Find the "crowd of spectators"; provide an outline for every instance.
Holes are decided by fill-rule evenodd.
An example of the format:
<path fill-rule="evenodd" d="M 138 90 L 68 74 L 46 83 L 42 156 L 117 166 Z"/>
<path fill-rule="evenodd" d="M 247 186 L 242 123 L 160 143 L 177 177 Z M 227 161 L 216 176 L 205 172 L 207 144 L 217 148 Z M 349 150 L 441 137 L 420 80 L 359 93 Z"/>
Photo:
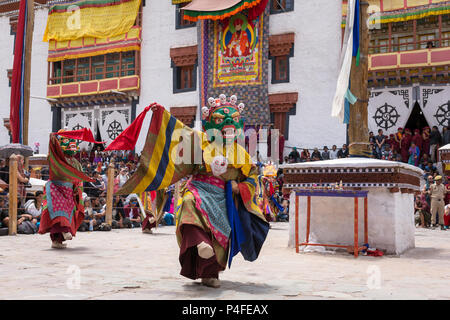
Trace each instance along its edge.
<path fill-rule="evenodd" d="M 436 228 L 440 227 L 441 230 L 446 230 L 450 228 L 450 177 L 444 177 L 437 175 L 428 174 L 424 176 L 425 182 L 421 192 L 415 195 L 414 205 L 415 221 L 417 227 L 424 228 Z"/>
<path fill-rule="evenodd" d="M 444 127 L 441 134 L 437 126 L 433 126 L 431 131 L 429 127 L 425 127 L 421 130 L 415 128 L 413 133 L 410 129 L 397 128 L 397 134 L 391 134 L 387 136 L 383 134 L 383 130 L 378 130 L 378 134 L 374 136 L 373 132 L 369 132 L 369 138 L 372 148 L 372 152 L 375 158 L 402 162 L 417 166 L 426 171 L 430 171 L 435 165 L 438 159 L 438 148 L 450 143 L 450 127 Z"/>
<path fill-rule="evenodd" d="M 85 219 L 79 230 L 105 230 L 106 192 L 108 183 L 107 172 L 110 163 L 114 163 L 114 192 L 123 186 L 136 169 L 140 158 L 132 151 L 119 151 L 103 152 L 101 146 L 97 146 L 90 151 L 83 150 L 74 156 L 81 163 L 84 172 L 94 179 L 94 182 L 85 182 L 83 186 L 84 190 L 83 199 L 85 206 Z M 369 138 L 374 158 L 405 162 L 419 167 L 424 170 L 427 188 L 438 174 L 436 166 L 438 147 L 450 143 L 450 128 L 445 127 L 441 133 L 435 125 L 431 130 L 427 127 L 414 130 L 414 135 L 410 135 L 412 130 L 399 128 L 396 134 L 384 135 L 381 128 L 376 136 L 370 131 Z M 26 192 L 29 187 L 30 172 L 25 169 L 23 156 L 19 156 L 17 177 L 18 189 L 18 217 L 17 224 L 19 233 L 33 233 L 37 232 L 42 211 L 43 191 L 38 191 L 34 193 Z M 112 228 L 128 228 L 141 226 L 142 213 L 136 197 L 114 196 Z M 284 163 L 291 163 L 311 161 L 328 160 L 349 157 L 348 145 L 344 144 L 339 149 L 334 144 L 330 150 L 326 145 L 321 149 L 315 148 L 311 151 L 304 147 L 301 152 L 295 147 L 284 159 Z M 9 223 L 8 209 L 9 159 L 0 159 L 0 227 L 8 227 Z M 427 198 L 427 190 L 416 199 L 416 212 L 425 212 L 430 206 L 429 201 L 422 202 Z M 49 176 L 48 167 L 44 167 L 38 173 L 38 178 L 48 180 Z M 281 204 L 287 195 L 282 195 L 280 189 L 279 200 Z M 427 213 L 420 225 L 426 226 Z M 282 172 L 277 178 L 282 186 Z M 448 180 L 445 178 L 444 186 L 449 186 Z M 446 197 L 446 205 L 450 203 Z M 446 211 L 450 212 L 450 205 Z M 422 199 L 419 205 L 419 198 Z"/>
<path fill-rule="evenodd" d="M 413 136 L 410 129 L 398 128 L 397 133 L 387 136 L 383 134 L 383 130 L 379 128 L 377 136 L 372 132 L 369 133 L 369 142 L 373 157 L 378 159 L 403 162 L 419 167 L 427 173 L 433 173 L 436 169 L 436 164 L 438 157 L 438 148 L 450 143 L 450 127 L 443 127 L 442 134 L 435 125 L 430 131 L 430 127 L 425 127 L 421 130 L 415 128 Z M 297 147 L 293 147 L 291 152 L 284 159 L 284 163 L 293 163 L 324 160 L 330 160 L 349 157 L 349 149 L 345 143 L 339 150 L 335 144 L 330 150 L 326 145 L 322 149 L 314 148 L 311 153 L 309 148 L 303 148 L 300 153 Z"/>
<path fill-rule="evenodd" d="M 136 169 L 139 158 L 134 152 L 128 151 L 124 152 L 118 151 L 105 152 L 99 147 L 89 152 L 83 150 L 74 156 L 81 163 L 84 173 L 93 178 L 95 182 L 83 182 L 83 200 L 85 208 L 85 219 L 78 231 L 99 230 L 107 230 L 108 228 L 105 222 L 106 209 L 107 171 L 110 163 L 114 162 L 114 191 L 118 190 L 126 182 Z M 38 231 L 43 204 L 43 191 L 26 192 L 31 186 L 29 182 L 31 175 L 30 171 L 25 170 L 23 157 L 19 155 L 17 176 L 18 182 L 17 227 L 18 233 L 32 234 Z M 115 195 L 113 202 L 113 228 L 128 228 L 140 226 L 142 213 L 136 195 L 123 196 Z M 0 192 L 0 234 L 7 234 L 7 229 L 10 225 L 9 216 L 9 159 L 0 159 L 0 177 L 1 181 Z M 48 167 L 44 167 L 35 173 L 37 178 L 48 180 L 49 176 Z"/>
<path fill-rule="evenodd" d="M 293 147 L 289 155 L 284 157 L 284 163 L 293 163 L 324 160 L 329 160 L 341 158 L 345 158 L 349 156 L 349 151 L 346 144 L 343 144 L 342 148 L 338 150 L 336 145 L 333 145 L 331 149 L 326 146 L 325 145 L 320 153 L 319 148 L 314 148 L 311 154 L 308 148 L 303 148 L 300 154 L 297 147 Z"/>

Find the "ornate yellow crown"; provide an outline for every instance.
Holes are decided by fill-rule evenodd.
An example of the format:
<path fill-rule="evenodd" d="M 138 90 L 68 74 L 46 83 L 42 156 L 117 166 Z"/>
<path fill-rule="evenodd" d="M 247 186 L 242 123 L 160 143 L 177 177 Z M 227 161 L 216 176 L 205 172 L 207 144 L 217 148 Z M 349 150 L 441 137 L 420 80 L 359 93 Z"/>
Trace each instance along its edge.
<path fill-rule="evenodd" d="M 269 163 L 265 165 L 263 171 L 263 175 L 267 177 L 276 177 L 277 175 L 277 170 L 275 166 L 271 163 Z"/>

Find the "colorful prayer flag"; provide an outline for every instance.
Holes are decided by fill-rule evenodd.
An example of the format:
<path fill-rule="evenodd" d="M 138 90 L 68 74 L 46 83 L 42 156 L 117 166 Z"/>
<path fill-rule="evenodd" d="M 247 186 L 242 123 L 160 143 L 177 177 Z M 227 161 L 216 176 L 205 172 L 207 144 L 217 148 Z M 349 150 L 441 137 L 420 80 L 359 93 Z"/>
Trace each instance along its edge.
<path fill-rule="evenodd" d="M 151 191 L 163 189 L 168 187 L 187 175 L 191 173 L 194 167 L 193 161 L 185 161 L 189 163 L 177 163 L 180 156 L 178 149 L 182 132 L 192 135 L 194 130 L 186 126 L 174 117 L 166 110 L 161 106 L 157 105 L 152 117 L 144 148 L 141 154 L 139 166 L 133 175 L 122 187 L 116 194 L 121 194 L 140 193 L 144 191 Z"/>
<path fill-rule="evenodd" d="M 134 150 L 135 146 L 140 133 L 143 121 L 147 113 L 150 109 L 153 104 L 146 107 L 127 128 L 123 131 L 121 133 L 118 137 L 109 144 L 105 151 L 118 150 Z"/>
<path fill-rule="evenodd" d="M 27 17 L 28 11 L 27 0 L 20 0 L 19 13 L 15 43 L 13 68 L 11 84 L 10 115 L 10 120 L 12 139 L 12 143 L 23 143 L 24 110 L 24 87 L 25 55 L 26 49 L 25 44 L 27 24 Z"/>

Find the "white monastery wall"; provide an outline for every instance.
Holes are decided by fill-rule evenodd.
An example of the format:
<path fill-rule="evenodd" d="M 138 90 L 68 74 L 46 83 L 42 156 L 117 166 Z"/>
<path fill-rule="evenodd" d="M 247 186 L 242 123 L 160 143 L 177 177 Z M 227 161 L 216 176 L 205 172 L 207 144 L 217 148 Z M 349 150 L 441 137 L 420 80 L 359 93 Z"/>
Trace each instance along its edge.
<path fill-rule="evenodd" d="M 271 60 L 269 66 L 269 94 L 287 92 L 298 92 L 298 101 L 296 107 L 296 115 L 290 116 L 289 125 L 289 139 L 284 145 L 292 147 L 322 148 L 325 144 L 330 148 L 334 143 L 340 148 L 346 139 L 346 126 L 339 123 L 338 119 L 331 117 L 331 106 L 336 87 L 336 83 L 339 70 L 339 58 L 341 46 L 341 22 L 342 6 L 341 1 L 317 0 L 313 1 L 295 1 L 294 11 L 270 15 L 270 34 L 272 35 L 295 32 L 294 56 L 290 58 L 290 83 L 271 84 Z M 291 149 L 286 147 L 285 154 L 289 153 Z"/>
<path fill-rule="evenodd" d="M 47 21 L 48 9 L 44 8 L 35 10 L 35 17 L 33 38 L 32 59 L 31 80 L 30 95 L 38 97 L 46 97 L 47 88 L 48 50 L 48 42 L 42 42 Z M 50 105 L 47 100 L 42 99 L 30 98 L 30 105 L 29 134 L 28 140 L 31 147 L 34 148 L 34 143 L 39 141 L 40 145 L 39 150 L 40 154 L 48 154 L 49 133 L 52 131 L 52 114 Z"/>
<path fill-rule="evenodd" d="M 157 102 L 162 105 L 169 111 L 170 107 L 185 106 L 198 106 L 199 101 L 198 81 L 199 77 L 197 67 L 197 90 L 184 93 L 179 93 L 173 94 L 173 70 L 171 67 L 170 48 L 197 45 L 197 27 L 193 27 L 182 29 L 176 29 L 175 26 L 176 13 L 175 15 L 176 6 L 172 5 L 170 1 L 146 1 L 145 7 L 143 7 L 142 36 L 143 40 L 141 50 L 141 90 L 139 102 L 136 112 L 136 116 L 147 106 L 153 102 Z M 136 152 L 140 153 L 144 144 L 150 121 L 151 110 L 144 122 L 139 139 L 136 146 Z"/>

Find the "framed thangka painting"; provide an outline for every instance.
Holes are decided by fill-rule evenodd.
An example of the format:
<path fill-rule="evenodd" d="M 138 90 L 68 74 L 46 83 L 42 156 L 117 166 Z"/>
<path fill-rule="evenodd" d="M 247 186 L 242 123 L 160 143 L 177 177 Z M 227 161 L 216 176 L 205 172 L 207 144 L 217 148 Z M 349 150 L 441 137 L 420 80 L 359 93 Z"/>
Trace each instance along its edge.
<path fill-rule="evenodd" d="M 244 14 L 240 13 L 228 19 L 214 22 L 214 58 L 213 87 L 220 87 L 242 85 L 258 85 L 262 84 L 262 76 L 263 72 L 262 63 L 262 46 L 263 24 L 264 14 L 251 21 Z"/>

